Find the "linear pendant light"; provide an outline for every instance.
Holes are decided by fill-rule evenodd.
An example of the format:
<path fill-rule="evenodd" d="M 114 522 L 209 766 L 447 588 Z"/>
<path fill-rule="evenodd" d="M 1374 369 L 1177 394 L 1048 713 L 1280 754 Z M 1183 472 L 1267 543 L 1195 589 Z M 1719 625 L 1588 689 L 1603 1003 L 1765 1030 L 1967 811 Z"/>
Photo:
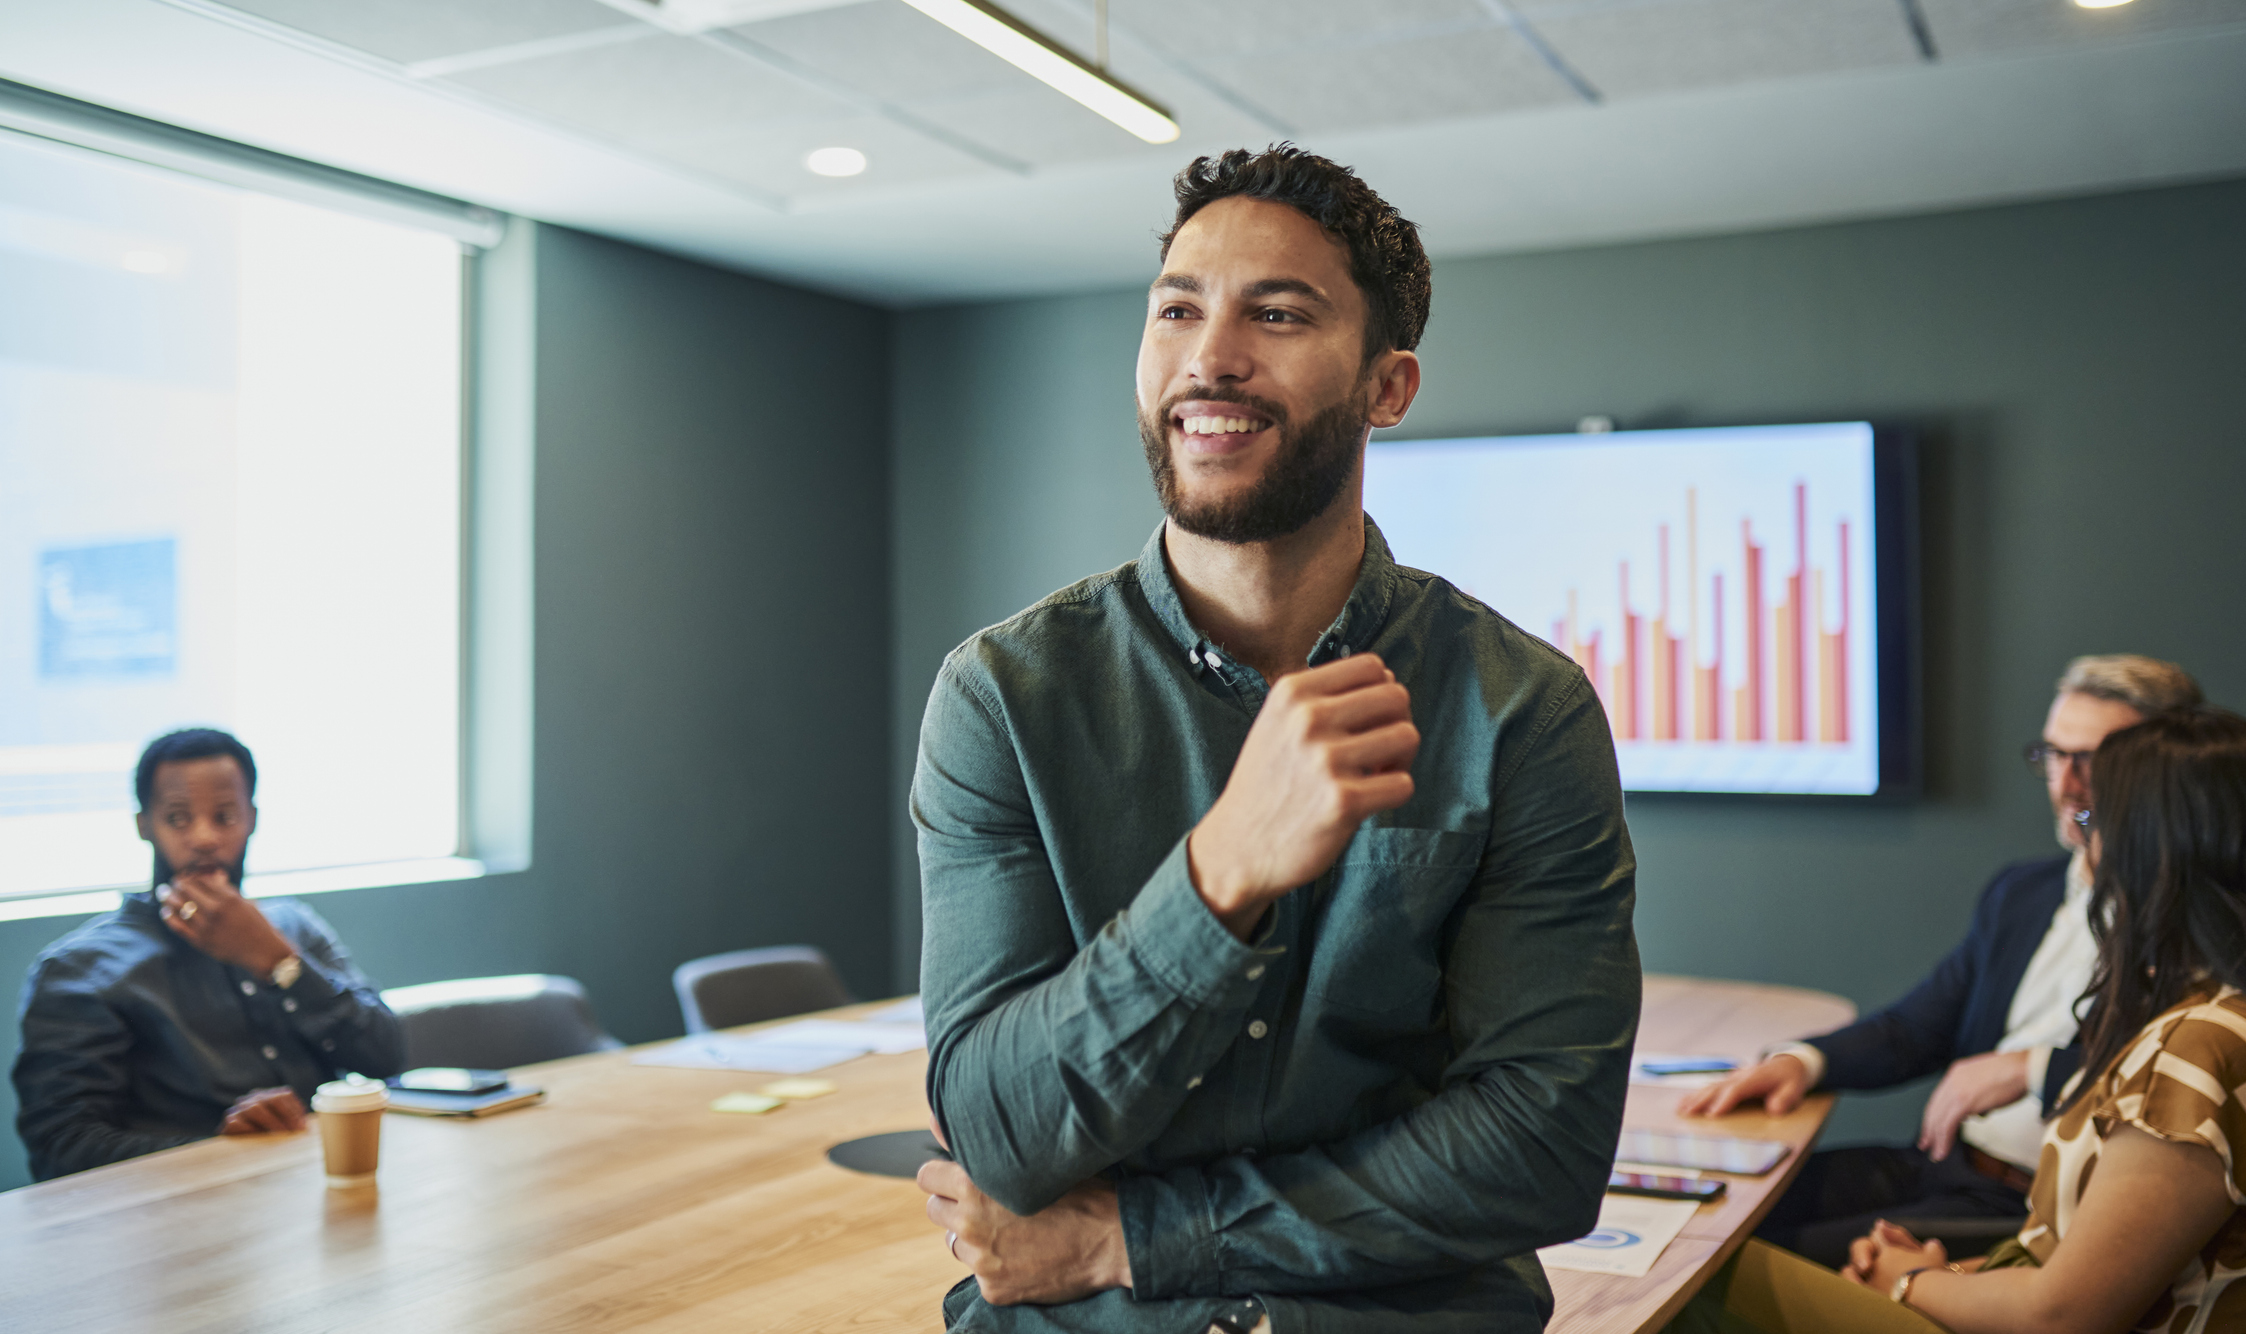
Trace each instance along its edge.
<path fill-rule="evenodd" d="M 909 5 L 1149 143 L 1170 143 L 1180 137 L 1180 127 L 1164 108 L 997 7 L 982 0 L 904 0 Z"/>

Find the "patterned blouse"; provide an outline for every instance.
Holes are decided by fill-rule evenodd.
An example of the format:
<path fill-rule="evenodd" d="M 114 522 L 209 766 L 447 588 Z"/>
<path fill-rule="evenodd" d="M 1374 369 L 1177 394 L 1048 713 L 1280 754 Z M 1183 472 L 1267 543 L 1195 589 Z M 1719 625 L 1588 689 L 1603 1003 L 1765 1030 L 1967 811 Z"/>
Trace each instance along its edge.
<path fill-rule="evenodd" d="M 2167 1141 L 2208 1146 L 2223 1158 L 2234 1212 L 2132 1328 L 2162 1334 L 2246 1334 L 2246 1260 L 2246 1166 L 2234 1154 L 2234 1145 L 2246 1150 L 2246 996 L 2226 985 L 2211 997 L 2187 1002 L 2156 1017 L 2119 1059 L 2098 1075 L 2093 1089 L 2047 1128 L 2029 1201 L 2030 1215 L 2018 1238 L 2038 1264 L 2047 1262 L 2067 1231 L 2106 1138 L 2120 1125 L 2133 1126 Z"/>

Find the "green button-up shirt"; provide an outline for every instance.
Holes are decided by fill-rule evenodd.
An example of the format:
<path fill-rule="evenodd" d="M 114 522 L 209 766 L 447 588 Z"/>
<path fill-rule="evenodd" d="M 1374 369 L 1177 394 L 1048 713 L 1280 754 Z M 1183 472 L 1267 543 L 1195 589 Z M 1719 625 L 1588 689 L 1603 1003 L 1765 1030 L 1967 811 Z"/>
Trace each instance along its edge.
<path fill-rule="evenodd" d="M 1197 897 L 1184 856 L 1184 838 L 1217 798 L 1266 695 L 1266 682 L 1195 630 L 1180 605 L 1158 528 L 1138 560 L 1065 589 L 966 642 L 948 657 L 927 705 L 913 794 L 924 895 L 923 989 L 930 1047 L 929 1096 L 959 1162 L 989 1196 L 1026 1215 L 1096 1174 L 1116 1180 L 1134 1285 L 1061 1307 L 989 1307 L 969 1281 L 945 1301 L 952 1329 L 1204 1333 L 1215 1316 L 1269 1311 L 1276 1331 L 1463 1330 L 1538 1330 L 1552 1301 L 1534 1251 L 1592 1228 L 1621 1123 L 1641 983 L 1632 925 L 1634 870 L 1610 732 L 1595 693 L 1575 663 L 1438 577 L 1396 565 L 1369 517 L 1361 571 L 1347 603 L 1308 661 L 1374 651 L 1406 685 L 1421 738 L 1410 802 L 1367 820 L 1328 872 L 1278 901 L 1251 942 L 1232 938 Z"/>

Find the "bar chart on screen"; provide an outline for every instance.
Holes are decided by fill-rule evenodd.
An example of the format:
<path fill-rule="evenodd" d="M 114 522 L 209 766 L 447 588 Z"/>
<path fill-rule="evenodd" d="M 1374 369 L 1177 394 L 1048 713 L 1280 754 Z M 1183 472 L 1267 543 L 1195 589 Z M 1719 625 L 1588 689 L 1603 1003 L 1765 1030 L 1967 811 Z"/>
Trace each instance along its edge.
<path fill-rule="evenodd" d="M 1873 435 L 1866 423 L 1813 425 L 1382 443 L 1368 453 L 1365 502 L 1403 564 L 1441 575 L 1576 660 L 1597 692 L 1612 730 L 1626 789 L 1863 794 L 1879 787 Z"/>

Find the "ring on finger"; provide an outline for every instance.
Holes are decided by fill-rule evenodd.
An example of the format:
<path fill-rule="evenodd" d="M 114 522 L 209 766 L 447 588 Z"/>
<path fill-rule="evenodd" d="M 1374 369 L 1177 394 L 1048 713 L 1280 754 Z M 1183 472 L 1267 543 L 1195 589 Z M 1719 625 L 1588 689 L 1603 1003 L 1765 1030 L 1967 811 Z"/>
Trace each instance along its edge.
<path fill-rule="evenodd" d="M 959 1259 L 956 1249 L 958 1238 L 956 1231 L 947 1231 L 947 1249 L 955 1260 Z"/>
<path fill-rule="evenodd" d="M 191 900 L 184 903 L 177 911 L 176 916 L 182 921 L 190 920 L 195 916 L 198 910 L 198 905 Z"/>

